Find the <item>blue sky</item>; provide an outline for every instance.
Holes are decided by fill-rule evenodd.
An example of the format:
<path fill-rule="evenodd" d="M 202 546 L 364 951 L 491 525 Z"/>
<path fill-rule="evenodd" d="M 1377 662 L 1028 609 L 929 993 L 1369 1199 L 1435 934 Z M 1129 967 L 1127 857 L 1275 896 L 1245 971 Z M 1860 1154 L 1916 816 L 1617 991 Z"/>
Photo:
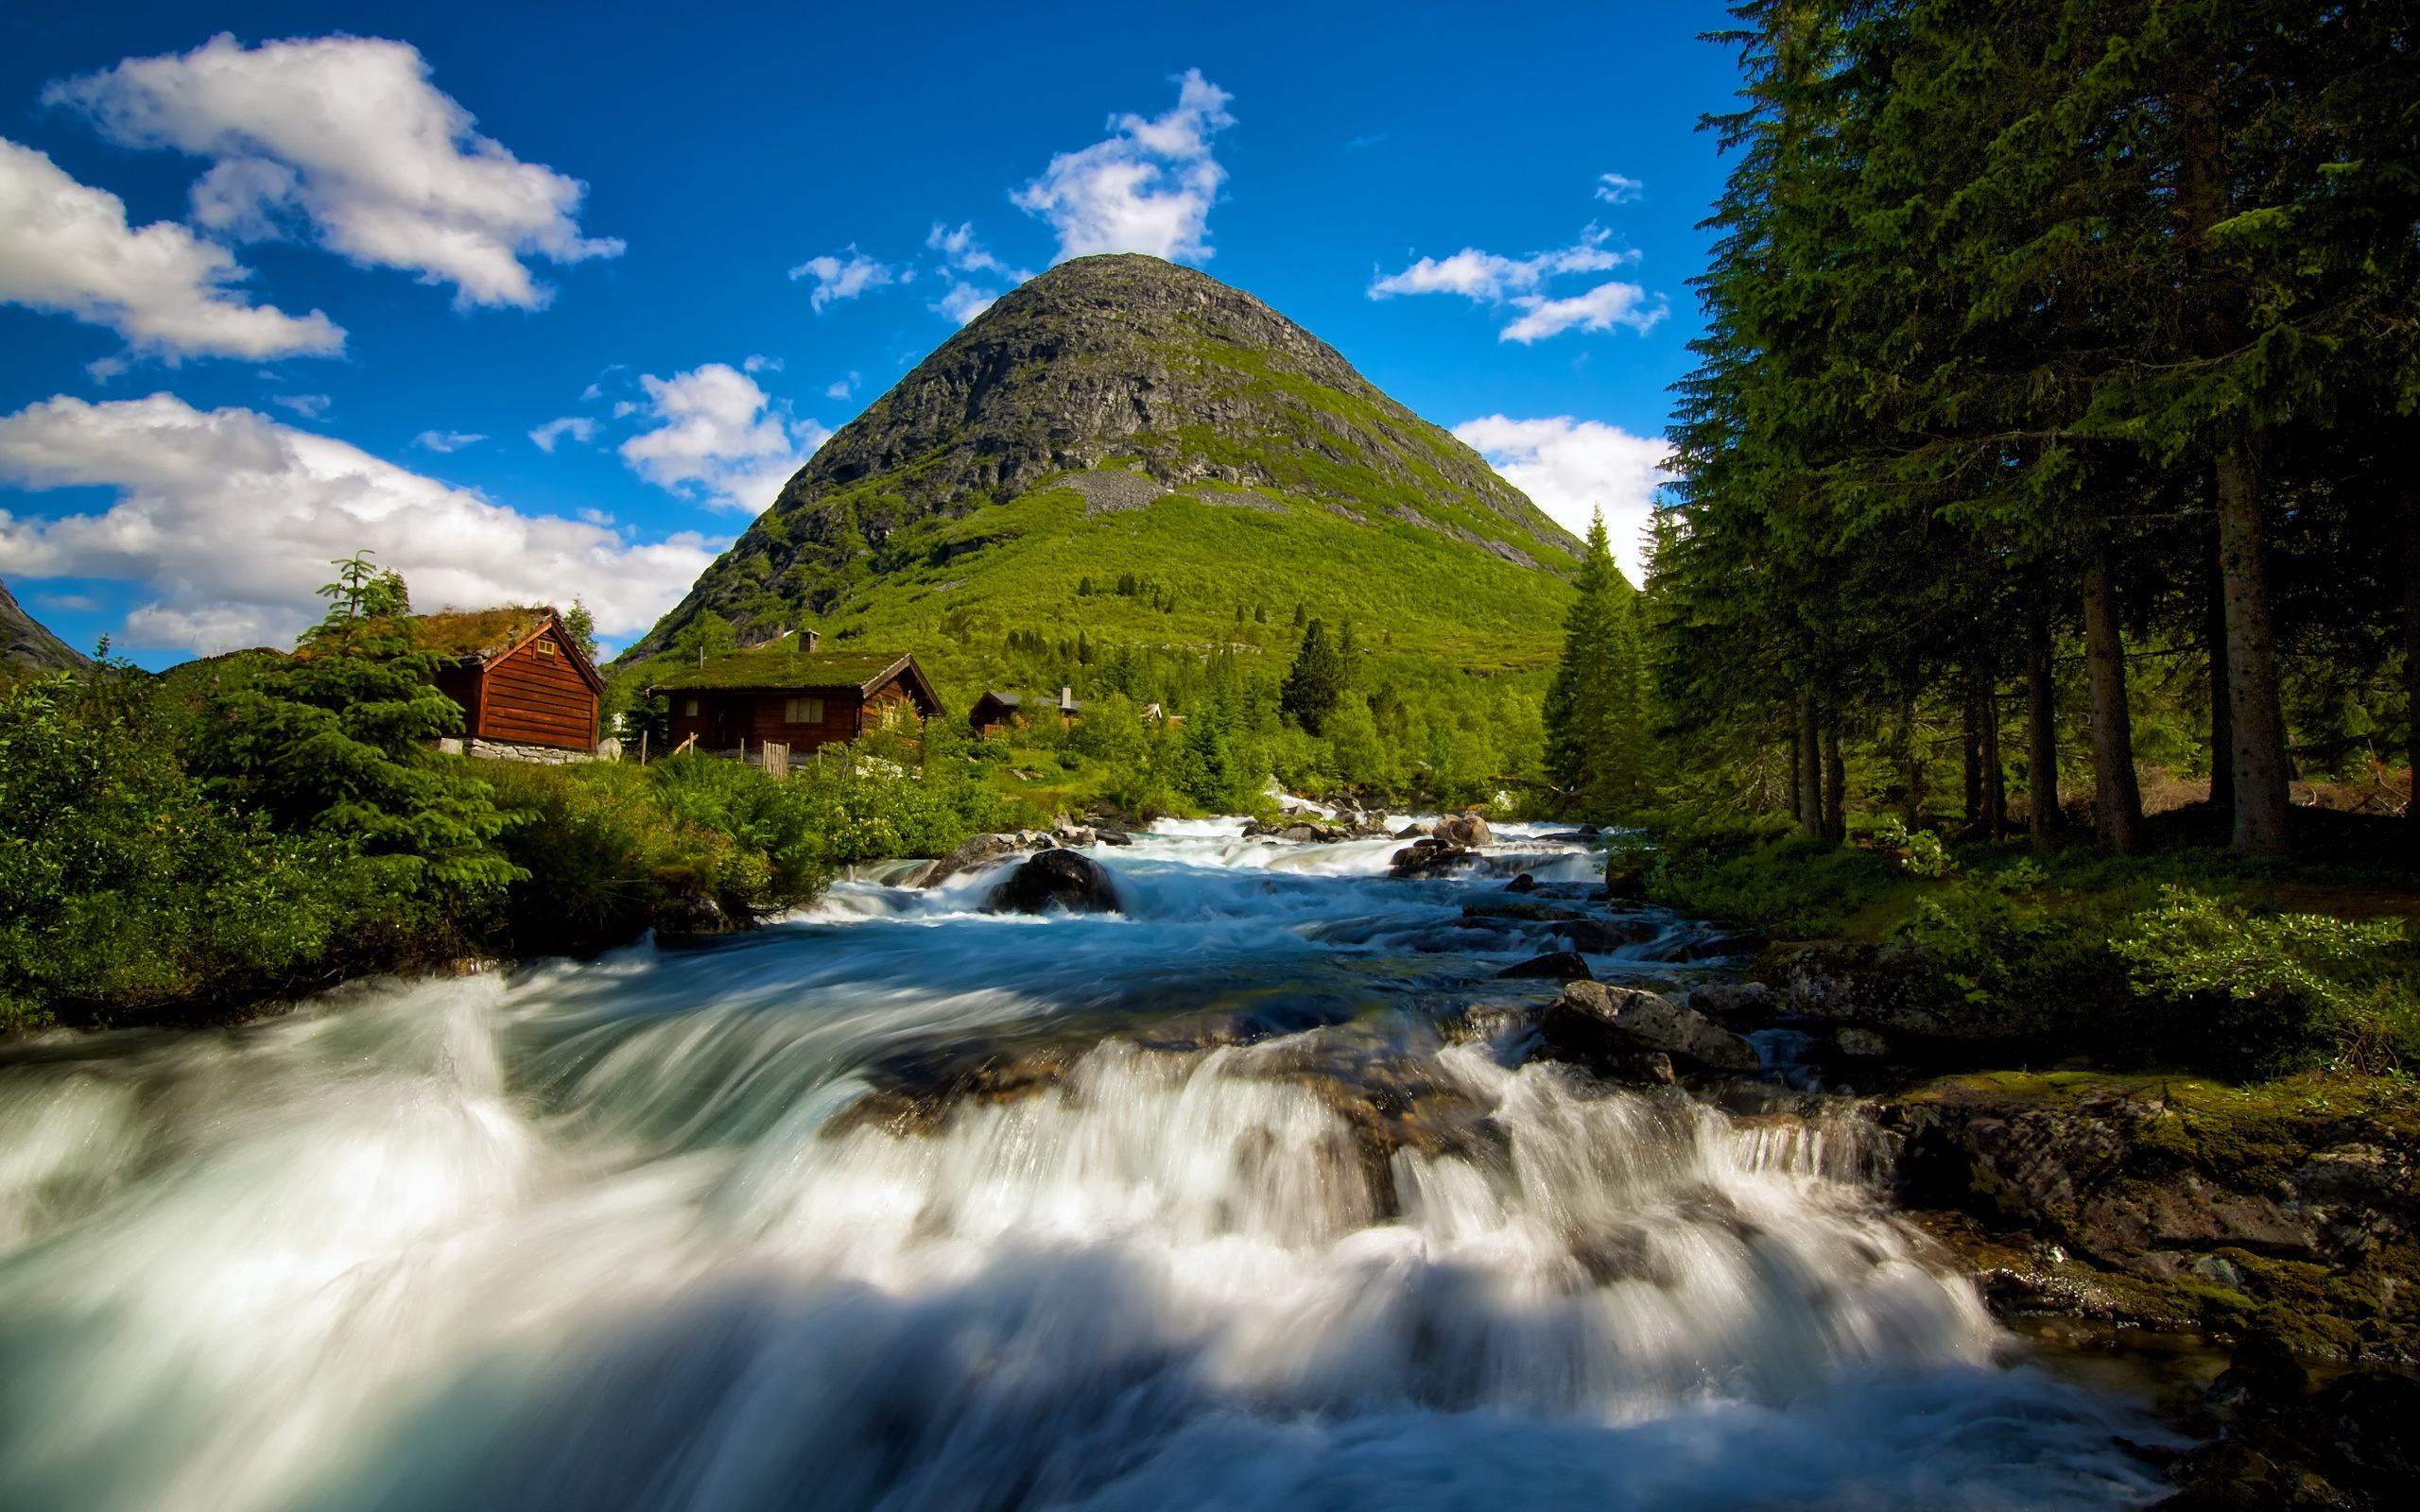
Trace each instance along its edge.
<path fill-rule="evenodd" d="M 1641 517 L 1696 310 L 1688 290 L 1722 167 L 1696 118 L 1729 102 L 1731 58 L 1695 36 L 1722 20 L 1716 6 L 952 7 L 74 6 L 38 3 L 0 17 L 0 579 L 73 644 L 109 634 L 146 665 L 292 635 L 331 555 L 365 543 L 410 576 L 420 604 L 584 595 L 615 644 L 661 613 L 801 459 L 1015 278 L 1091 248 L 1159 251 L 1251 291 L 1333 343 L 1374 382 L 1477 445 L 1552 512 L 1575 521 L 1601 501 L 1622 541 Z"/>

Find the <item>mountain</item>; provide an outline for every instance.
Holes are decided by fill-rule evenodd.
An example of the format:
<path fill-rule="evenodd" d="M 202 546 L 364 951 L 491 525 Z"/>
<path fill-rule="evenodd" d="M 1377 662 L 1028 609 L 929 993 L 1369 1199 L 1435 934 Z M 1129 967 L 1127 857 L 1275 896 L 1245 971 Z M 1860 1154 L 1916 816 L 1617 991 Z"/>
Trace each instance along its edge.
<path fill-rule="evenodd" d="M 71 670 L 88 665 L 88 661 L 25 611 L 4 583 L 0 585 L 0 666 L 16 673 Z"/>
<path fill-rule="evenodd" d="M 626 664 L 656 655 L 700 611 L 714 610 L 750 639 L 809 623 L 835 641 L 915 650 L 955 695 L 990 673 L 986 653 L 1011 631 L 1089 636 L 1091 643 L 1291 651 L 1296 610 L 1358 625 L 1364 646 L 1473 672 L 1534 671 L 1552 659 L 1578 543 L 1461 442 L 1379 391 L 1331 348 L 1250 295 L 1156 257 L 1112 255 L 1072 260 L 1008 293 L 825 443 L 687 597 L 624 658 Z"/>

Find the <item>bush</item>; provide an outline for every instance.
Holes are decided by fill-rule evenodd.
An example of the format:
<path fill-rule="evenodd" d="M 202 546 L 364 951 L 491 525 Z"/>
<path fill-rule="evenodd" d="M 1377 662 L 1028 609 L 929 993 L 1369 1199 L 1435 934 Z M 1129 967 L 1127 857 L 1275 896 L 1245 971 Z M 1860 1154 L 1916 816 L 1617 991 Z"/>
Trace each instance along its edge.
<path fill-rule="evenodd" d="M 2358 921 L 2307 914 L 2254 916 L 2182 886 L 2168 886 L 2158 905 L 2136 917 L 2130 935 L 2112 943 L 2136 992 L 2169 1008 L 2178 1037 L 2207 1040 L 2216 1056 L 2242 1070 L 2275 1074 L 2333 1060 L 2374 1071 L 2410 1067 L 2420 1055 L 2420 1001 L 2411 989 L 2414 964 L 2408 929 L 2399 919 Z"/>
<path fill-rule="evenodd" d="M 1952 1019 L 2007 1036 L 2051 1036 L 2063 1049 L 2078 1049 L 2081 1038 L 2105 1039 L 2118 1022 L 2109 1014 L 2123 1002 L 2122 984 L 2107 948 L 2108 928 L 2099 910 L 2048 893 L 2040 868 L 2021 862 L 1997 873 L 1966 878 L 1921 897 L 1893 938 L 1916 952 L 1910 988 L 1916 1001 Z"/>

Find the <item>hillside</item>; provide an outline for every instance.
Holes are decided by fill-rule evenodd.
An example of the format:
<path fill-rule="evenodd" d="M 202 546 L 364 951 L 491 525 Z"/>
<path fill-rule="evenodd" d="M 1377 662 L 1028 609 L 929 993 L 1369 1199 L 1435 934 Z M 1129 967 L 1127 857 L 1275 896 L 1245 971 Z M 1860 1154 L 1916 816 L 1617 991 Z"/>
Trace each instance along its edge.
<path fill-rule="evenodd" d="M 85 665 L 88 661 L 25 611 L 5 584 L 0 584 L 0 670 L 16 673 L 71 670 Z"/>
<path fill-rule="evenodd" d="M 1366 648 L 1406 674 L 1541 673 L 1554 655 L 1577 542 L 1459 441 L 1377 390 L 1331 348 L 1247 294 L 1156 258 L 1118 254 L 1071 261 L 1012 291 L 924 361 L 822 448 L 688 596 L 622 660 L 648 661 L 701 610 L 718 612 L 748 639 L 807 622 L 834 642 L 916 650 L 955 704 L 1002 671 L 997 649 L 1012 632 L 1112 644 L 1236 650 L 1258 663 L 1291 653 L 1296 610 L 1357 625 Z"/>

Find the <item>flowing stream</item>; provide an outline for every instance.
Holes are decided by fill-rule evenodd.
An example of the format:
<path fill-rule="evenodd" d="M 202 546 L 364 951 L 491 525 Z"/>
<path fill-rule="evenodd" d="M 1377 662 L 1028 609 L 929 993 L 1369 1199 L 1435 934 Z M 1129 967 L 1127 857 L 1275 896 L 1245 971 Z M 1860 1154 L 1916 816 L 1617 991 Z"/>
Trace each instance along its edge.
<path fill-rule="evenodd" d="M 994 872 L 919 892 L 877 868 L 794 920 L 722 942 L 338 993 L 285 1019 L 232 1032 L 62 1037 L 0 1057 L 0 1495 L 14 1509 L 752 1509 L 2019 1507 L 2140 1505 L 2161 1490 L 2112 1436 L 2160 1437 L 2138 1410 L 2033 1367 L 1964 1281 L 1931 1266 L 1877 1194 L 1877 1146 L 1851 1108 L 1769 1084 L 1709 1103 L 1673 1089 L 1613 1090 L 1527 1056 L 1523 1030 L 1469 1033 L 1473 1001 L 1545 1000 L 1552 986 L 1490 978 L 1551 943 L 1537 926 L 1465 918 L 1460 904 L 1516 868 L 1578 884 L 1597 871 L 1584 847 L 1512 826 L 1483 878 L 1404 883 L 1382 875 L 1392 842 L 1279 845 L 1202 821 L 1092 853 L 1114 872 L 1124 916 L 1006 918 L 980 911 Z M 1603 978 L 1685 982 L 1692 925 L 1651 918 L 1641 940 L 1590 962 Z"/>

